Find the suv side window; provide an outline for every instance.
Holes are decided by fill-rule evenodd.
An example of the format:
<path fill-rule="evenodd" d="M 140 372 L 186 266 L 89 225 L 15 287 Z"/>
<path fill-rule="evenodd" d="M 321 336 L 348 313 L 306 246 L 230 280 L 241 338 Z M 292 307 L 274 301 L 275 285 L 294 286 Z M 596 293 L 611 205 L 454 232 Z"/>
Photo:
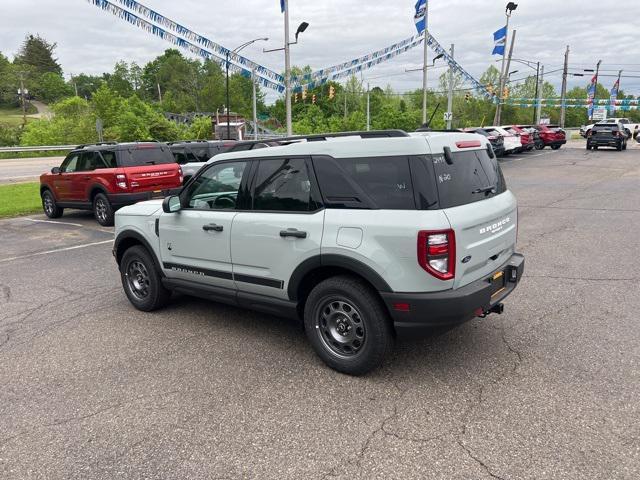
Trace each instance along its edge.
<path fill-rule="evenodd" d="M 87 152 L 82 152 L 77 171 L 92 171 L 98 168 L 104 168 L 104 165 L 101 157 L 100 157 L 98 152 L 92 151 Z"/>
<path fill-rule="evenodd" d="M 62 173 L 72 173 L 77 171 L 78 165 L 78 161 L 81 153 L 72 153 L 64 160 L 60 168 Z"/>
<path fill-rule="evenodd" d="M 334 208 L 370 208 L 404 210 L 414 210 L 416 206 L 414 198 L 414 193 L 408 157 L 333 158 L 314 158 L 314 164 L 323 196 L 328 204 L 333 204 Z"/>
<path fill-rule="evenodd" d="M 198 176 L 190 183 L 183 202 L 183 207 L 188 208 L 202 210 L 226 210 L 235 209 L 238 202 L 239 191 L 243 176 L 247 168 L 247 162 L 231 162 L 229 163 L 215 164 Z"/>
<path fill-rule="evenodd" d="M 96 168 L 117 168 L 117 164 L 116 155 L 114 151 L 101 151 L 100 153 L 102 157 L 103 163 L 106 165 L 103 167 L 101 166 Z"/>
<path fill-rule="evenodd" d="M 312 199 L 310 178 L 305 159 L 299 158 L 288 159 L 279 158 L 275 159 L 261 160 L 258 165 L 253 196 L 253 209 L 267 211 L 282 211 L 303 212 L 316 210 L 317 206 Z"/>

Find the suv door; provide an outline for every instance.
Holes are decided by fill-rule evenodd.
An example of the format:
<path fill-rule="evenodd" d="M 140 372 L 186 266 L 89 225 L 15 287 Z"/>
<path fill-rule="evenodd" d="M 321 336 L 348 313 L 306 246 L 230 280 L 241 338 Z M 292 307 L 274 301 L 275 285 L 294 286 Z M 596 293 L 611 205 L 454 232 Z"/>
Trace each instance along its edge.
<path fill-rule="evenodd" d="M 203 283 L 212 286 L 235 289 L 232 272 L 230 243 L 232 220 L 237 214 L 236 205 L 243 202 L 241 188 L 245 184 L 249 169 L 247 161 L 231 161 L 210 165 L 193 180 L 180 195 L 182 209 L 175 213 L 162 213 L 158 225 L 161 259 L 167 277 Z"/>
<path fill-rule="evenodd" d="M 73 176 L 77 170 L 81 152 L 71 152 L 65 159 L 61 165 L 60 170 L 60 174 L 54 176 L 53 181 L 53 186 L 57 200 L 62 202 L 69 201 L 72 197 L 72 188 L 71 188 Z"/>
<path fill-rule="evenodd" d="M 95 169 L 98 163 L 103 162 L 96 151 L 87 151 L 81 153 L 76 172 L 70 176 L 71 200 L 78 202 L 88 201 L 87 192 L 92 177 L 92 173 Z"/>
<path fill-rule="evenodd" d="M 251 210 L 239 212 L 234 218 L 231 237 L 233 268 L 237 290 L 286 299 L 288 282 L 295 268 L 309 258 L 320 254 L 324 220 L 324 212 L 309 157 L 288 158 L 272 158 L 259 160 L 252 175 L 251 188 Z"/>

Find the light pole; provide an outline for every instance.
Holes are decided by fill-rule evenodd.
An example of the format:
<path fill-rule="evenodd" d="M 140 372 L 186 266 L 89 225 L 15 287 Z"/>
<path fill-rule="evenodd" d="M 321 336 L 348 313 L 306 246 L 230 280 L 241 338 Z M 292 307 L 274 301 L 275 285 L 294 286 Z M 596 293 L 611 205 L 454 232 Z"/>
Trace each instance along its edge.
<path fill-rule="evenodd" d="M 298 43 L 299 34 L 304 32 L 309 26 L 309 22 L 302 22 L 298 27 L 295 34 L 295 42 L 290 42 L 289 21 L 289 9 L 288 0 L 282 0 L 282 4 L 284 8 L 284 29 L 285 33 L 284 47 L 275 49 L 263 50 L 264 53 L 266 53 L 284 50 L 285 54 L 285 93 L 286 115 L 286 120 L 287 136 L 291 136 L 293 134 L 292 129 L 292 113 L 291 90 L 291 73 L 290 50 L 290 46 Z"/>
<path fill-rule="evenodd" d="M 231 54 L 236 54 L 246 47 L 258 41 L 268 41 L 268 37 L 261 37 L 249 41 L 242 44 L 231 51 L 227 50 L 226 55 L 226 98 L 227 134 L 227 139 L 231 139 L 230 130 L 230 101 L 229 80 L 229 76 L 230 58 Z M 252 81 L 255 85 L 254 77 L 252 73 Z"/>
<path fill-rule="evenodd" d="M 544 70 L 544 66 L 541 65 L 540 62 L 535 62 L 530 60 L 518 59 L 513 59 L 513 57 L 510 61 L 519 63 L 527 66 L 532 69 L 536 71 L 536 77 L 535 92 L 534 96 L 536 104 L 533 113 L 533 123 L 535 124 L 538 117 L 537 111 L 540 106 L 541 99 L 539 98 L 540 86 L 540 78 L 541 66 Z"/>
<path fill-rule="evenodd" d="M 511 15 L 517 8 L 519 5 L 513 2 L 508 2 L 505 9 L 506 21 L 506 27 L 505 42 L 502 63 L 499 86 L 498 104 L 496 110 L 494 121 L 494 125 L 500 125 L 501 120 L 502 98 L 506 80 L 505 64 L 509 34 L 509 24 Z M 513 48 L 513 41 L 512 39 L 511 52 Z M 508 64 L 506 68 L 508 71 Z"/>

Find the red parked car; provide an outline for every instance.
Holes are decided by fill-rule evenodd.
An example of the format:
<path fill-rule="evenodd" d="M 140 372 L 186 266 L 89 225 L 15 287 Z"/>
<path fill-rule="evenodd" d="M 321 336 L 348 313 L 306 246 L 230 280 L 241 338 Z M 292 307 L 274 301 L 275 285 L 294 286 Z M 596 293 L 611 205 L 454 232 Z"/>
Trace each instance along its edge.
<path fill-rule="evenodd" d="M 54 167 L 50 173 L 45 173 L 40 176 L 40 191 L 44 213 L 50 218 L 60 218 L 65 208 L 93 210 L 96 220 L 103 226 L 113 226 L 115 212 L 118 208 L 151 198 L 169 195 L 182 186 L 183 176 L 180 167 L 176 162 L 167 144 L 155 142 L 120 143 L 105 143 L 80 146 L 67 155 L 60 167 Z"/>
<path fill-rule="evenodd" d="M 539 125 L 535 126 L 520 126 L 520 128 L 534 128 L 539 131 L 540 138 L 540 142 L 536 144 L 536 149 L 541 150 L 548 146 L 555 150 L 560 149 L 562 145 L 566 144 L 566 135 L 564 130 L 557 125 Z"/>

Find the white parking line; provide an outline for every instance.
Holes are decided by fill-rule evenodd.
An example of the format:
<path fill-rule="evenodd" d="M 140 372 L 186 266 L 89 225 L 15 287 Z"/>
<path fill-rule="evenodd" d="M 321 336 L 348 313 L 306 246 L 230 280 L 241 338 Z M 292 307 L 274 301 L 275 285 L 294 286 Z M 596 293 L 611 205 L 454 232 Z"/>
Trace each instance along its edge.
<path fill-rule="evenodd" d="M 100 245 L 109 243 L 113 243 L 113 240 L 108 240 L 104 241 L 96 242 L 91 243 L 57 249 L 51 250 L 25 255 L 13 257 L 2 259 L 0 259 L 0 263 L 2 263 L 20 259 L 24 259 L 39 256 L 55 253 L 67 251 L 84 248 L 92 246 Z"/>
<path fill-rule="evenodd" d="M 58 224 L 69 225 L 79 227 L 84 227 L 82 226 L 84 225 L 75 223 L 59 221 L 44 220 L 36 219 L 25 217 L 21 219 L 28 221 L 41 223 Z"/>

